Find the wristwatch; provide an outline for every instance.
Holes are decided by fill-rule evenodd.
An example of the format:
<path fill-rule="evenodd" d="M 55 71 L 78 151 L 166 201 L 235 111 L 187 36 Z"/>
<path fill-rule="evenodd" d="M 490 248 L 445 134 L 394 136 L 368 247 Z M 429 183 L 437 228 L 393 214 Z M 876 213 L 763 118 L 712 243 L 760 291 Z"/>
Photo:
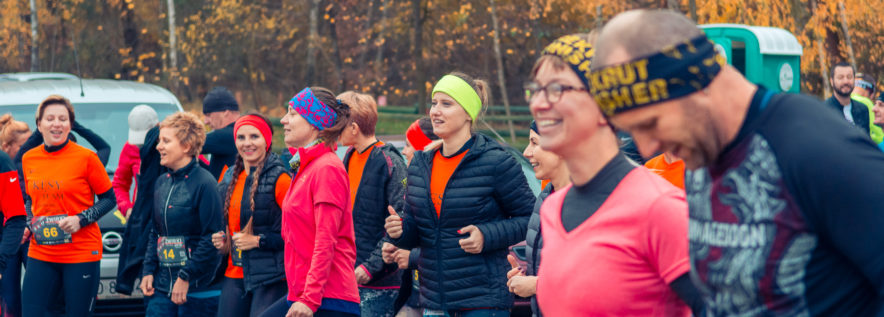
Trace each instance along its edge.
<path fill-rule="evenodd" d="M 260 234 L 258 235 L 259 239 L 258 246 L 261 250 L 262 249 L 266 248 L 266 241 L 265 236 L 264 234 Z"/>

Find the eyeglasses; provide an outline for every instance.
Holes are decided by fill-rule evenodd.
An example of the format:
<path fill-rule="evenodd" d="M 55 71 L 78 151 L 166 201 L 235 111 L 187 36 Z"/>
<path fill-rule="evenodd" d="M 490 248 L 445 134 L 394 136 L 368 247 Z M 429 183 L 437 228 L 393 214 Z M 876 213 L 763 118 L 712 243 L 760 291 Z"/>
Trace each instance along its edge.
<path fill-rule="evenodd" d="M 538 96 L 540 92 L 544 92 L 545 97 L 547 102 L 551 104 L 558 102 L 565 91 L 588 91 L 588 89 L 584 87 L 578 87 L 563 85 L 556 83 L 551 83 L 545 86 L 542 86 L 535 82 L 529 82 L 524 85 L 526 101 L 530 104 L 533 100 L 535 96 Z"/>

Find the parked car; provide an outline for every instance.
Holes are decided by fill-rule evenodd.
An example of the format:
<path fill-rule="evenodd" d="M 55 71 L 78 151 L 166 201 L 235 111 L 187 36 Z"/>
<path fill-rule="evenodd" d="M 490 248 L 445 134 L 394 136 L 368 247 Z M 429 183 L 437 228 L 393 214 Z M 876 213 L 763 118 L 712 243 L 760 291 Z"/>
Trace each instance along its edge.
<path fill-rule="evenodd" d="M 44 72 L 28 72 L 26 73 L 8 73 L 0 74 L 0 82 L 11 81 L 20 82 L 24 82 L 42 80 L 75 80 L 79 78 L 72 74 L 66 73 Z"/>
<path fill-rule="evenodd" d="M 145 104 L 154 108 L 161 120 L 170 114 L 182 110 L 180 103 L 172 93 L 165 89 L 155 85 L 128 81 L 93 79 L 82 79 L 82 89 L 80 80 L 23 81 L 0 81 L 0 114 L 11 113 L 16 119 L 25 122 L 34 130 L 36 106 L 49 95 L 56 94 L 67 97 L 72 103 L 76 113 L 76 120 L 102 137 L 111 147 L 111 152 L 106 169 L 111 180 L 118 164 L 120 152 L 128 137 L 128 115 L 131 109 L 137 105 Z M 138 290 L 129 296 L 116 293 L 114 289 L 120 250 L 122 242 L 126 219 L 119 210 L 113 210 L 103 217 L 98 222 L 102 234 L 103 254 L 100 265 L 100 281 L 95 316 L 138 316 L 144 314 L 143 294 Z M 94 150 L 88 142 L 81 142 L 82 145 Z"/>

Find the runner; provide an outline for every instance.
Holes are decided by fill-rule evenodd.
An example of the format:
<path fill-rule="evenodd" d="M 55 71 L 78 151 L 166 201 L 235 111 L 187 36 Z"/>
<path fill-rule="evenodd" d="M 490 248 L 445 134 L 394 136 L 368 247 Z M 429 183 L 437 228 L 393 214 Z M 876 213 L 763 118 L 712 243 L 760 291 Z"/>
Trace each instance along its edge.
<path fill-rule="evenodd" d="M 36 123 L 44 144 L 28 151 L 22 156 L 22 169 L 30 204 L 30 227 L 34 235 L 29 247 L 27 269 L 22 287 L 23 316 L 42 316 L 62 298 L 64 302 L 64 311 L 69 316 L 88 316 L 92 312 L 99 283 L 99 264 L 102 254 L 101 232 L 95 221 L 114 208 L 114 199 L 110 181 L 103 165 L 96 154 L 70 140 L 69 135 L 76 121 L 73 107 L 65 97 L 52 94 L 37 106 Z"/>
<path fill-rule="evenodd" d="M 158 117 L 156 111 L 148 105 L 138 105 L 131 110 L 128 116 L 129 133 L 127 142 L 123 146 L 114 175 L 112 184 L 114 189 L 118 209 L 127 219 L 133 206 L 133 197 L 129 198 L 134 177 L 135 179 L 135 187 L 137 188 L 137 178 L 140 166 L 140 158 L 139 153 L 141 145 L 143 145 L 147 132 L 152 128 L 158 124 Z M 137 197 L 137 190 L 132 194 Z"/>
<path fill-rule="evenodd" d="M 594 54 L 589 34 L 562 36 L 546 47 L 532 70 L 532 81 L 525 85 L 531 111 L 537 123 L 542 149 L 560 156 L 569 170 L 572 185 L 559 188 L 544 201 L 540 211 L 543 242 L 541 258 L 546 259 L 539 268 L 537 283 L 537 300 L 542 313 L 551 316 L 690 316 L 692 307 L 696 316 L 702 314 L 702 300 L 690 281 L 687 245 L 687 207 L 683 192 L 657 175 L 627 159 L 620 150 L 616 134 L 588 92 L 590 78 L 587 74 Z"/>
<path fill-rule="evenodd" d="M 261 315 L 266 317 L 339 316 L 360 316 L 360 298 L 354 273 L 356 250 L 347 174 L 342 162 L 334 153 L 333 149 L 337 140 L 350 121 L 350 107 L 336 99 L 334 94 L 327 89 L 319 87 L 304 88 L 289 101 L 286 115 L 281 120 L 285 133 L 285 142 L 294 156 L 290 163 L 295 175 L 283 204 L 283 237 L 285 241 L 285 268 L 288 286 L 288 294 L 280 299 Z"/>
<path fill-rule="evenodd" d="M 286 293 L 284 262 L 284 244 L 281 234 L 282 217 L 280 207 L 291 182 L 289 170 L 276 154 L 271 152 L 273 130 L 270 122 L 261 114 L 249 114 L 238 119 L 234 126 L 235 143 L 239 153 L 233 166 L 221 177 L 219 189 L 224 203 L 226 230 L 213 234 L 212 240 L 215 247 L 228 255 L 218 312 L 218 316 L 257 316 Z"/>
<path fill-rule="evenodd" d="M 506 286 L 506 273 L 509 268 L 506 258 L 509 246 L 524 239 L 529 216 L 535 199 L 518 163 L 494 140 L 474 132 L 480 112 L 487 107 L 489 95 L 487 83 L 461 73 L 452 73 L 441 78 L 433 89 L 430 115 L 433 125 L 433 132 L 442 139 L 438 147 L 415 153 L 408 169 L 406 206 L 402 211 L 403 219 L 391 208 L 385 227 L 395 246 L 406 249 L 422 246 L 418 265 L 421 294 L 421 305 L 425 307 L 424 315 L 445 315 L 508 316 L 514 300 Z"/>
<path fill-rule="evenodd" d="M 726 63 L 700 29 L 682 14 L 669 11 L 628 11 L 609 21 L 597 41 L 599 49 L 592 65 L 593 95 L 614 125 L 631 132 L 643 154 L 669 151 L 684 159 L 688 171 L 685 181 L 690 212 L 690 254 L 693 280 L 702 292 L 710 316 L 881 316 L 884 284 L 884 218 L 880 187 L 884 186 L 884 156 L 861 130 L 850 127 L 850 123 L 817 99 L 797 94 L 778 94 L 749 82 L 739 71 Z M 624 75 L 597 80 L 611 73 Z M 613 92 L 632 92 L 614 97 Z M 801 138 L 795 138 L 795 131 L 802 131 Z"/>
<path fill-rule="evenodd" d="M 160 163 L 169 170 L 156 180 L 153 198 L 154 209 L 151 215 L 153 225 L 150 229 L 141 283 L 141 291 L 149 298 L 146 311 L 146 316 L 215 316 L 218 306 L 218 292 L 213 281 L 220 263 L 220 258 L 212 243 L 211 234 L 222 230 L 221 201 L 216 181 L 208 171 L 199 166 L 197 157 L 205 140 L 204 126 L 195 115 L 185 112 L 179 112 L 169 116 L 160 123 L 159 140 L 156 148 L 160 155 Z"/>
<path fill-rule="evenodd" d="M 399 269 L 403 270 L 401 279 L 402 283 L 394 305 L 397 317 L 422 317 L 424 312 L 420 309 L 419 300 L 420 295 L 419 280 L 419 274 L 416 269 L 421 248 L 405 249 L 398 249 L 392 243 L 384 242 L 382 248 L 382 257 L 385 263 L 390 264 L 394 263 L 398 264 Z M 433 133 L 432 123 L 428 117 L 422 117 L 411 124 L 406 131 L 406 144 L 402 152 L 405 157 L 406 165 L 411 161 L 415 151 L 422 151 L 434 141 L 440 139 Z"/>
<path fill-rule="evenodd" d="M 16 317 L 21 316 L 21 282 L 22 263 L 26 253 L 26 247 L 17 247 L 15 253 L 7 257 L 5 261 L 5 270 L 0 270 L 4 279 L 0 278 L 0 311 L 4 317 Z M 13 184 L 17 186 L 19 200 L 21 199 L 23 186 L 20 185 L 20 177 L 15 164 L 11 158 L 15 156 L 23 143 L 27 140 L 31 133 L 27 124 L 13 119 L 12 114 L 4 114 L 0 119 L 0 148 L 9 160 L 10 170 L 14 174 L 2 184 Z M 9 202 L 2 202 L 14 205 L 17 198 L 10 191 Z M 3 208 L 4 214 L 14 215 L 13 208 Z M 26 241 L 24 232 L 20 240 L 20 244 L 24 245 Z M 14 226 L 10 226 L 10 231 L 15 231 Z M 23 211 L 24 205 L 22 200 L 21 207 Z M 17 179 L 14 181 L 10 181 L 12 177 Z M 27 227 L 23 222 L 22 226 Z"/>
<path fill-rule="evenodd" d="M 206 141 L 201 153 L 212 155 L 208 169 L 216 179 L 220 177 L 224 169 L 233 165 L 237 154 L 237 150 L 233 142 L 233 125 L 240 116 L 238 103 L 231 92 L 223 87 L 214 87 L 206 96 L 203 101 L 204 123 L 213 130 L 206 135 Z"/>
<path fill-rule="evenodd" d="M 401 209 L 404 203 L 404 195 L 406 172 L 406 166 L 401 153 L 393 146 L 379 141 L 375 135 L 375 127 L 377 123 L 377 103 L 370 95 L 347 91 L 337 96 L 340 100 L 350 106 L 350 121 L 339 140 L 342 145 L 350 147 L 343 160 L 349 179 L 352 214 L 355 232 L 357 251 L 355 274 L 359 286 L 362 316 L 392 317 L 394 313 L 394 303 L 399 291 L 401 280 L 397 265 L 386 265 L 382 258 L 382 244 L 385 240 L 384 222 L 387 215 L 387 205 Z"/>
<path fill-rule="evenodd" d="M 530 298 L 532 311 L 534 316 L 542 316 L 536 297 L 537 283 L 537 274 L 539 270 L 542 245 L 540 210 L 543 201 L 558 188 L 564 188 L 570 184 L 568 169 L 560 157 L 541 148 L 536 121 L 530 123 L 529 143 L 522 154 L 527 158 L 531 164 L 537 179 L 548 182 L 539 195 L 534 205 L 534 210 L 529 221 L 526 239 L 527 272 L 523 271 L 512 255 L 507 256 L 513 269 L 507 273 L 508 280 L 507 285 L 512 293 L 525 298 Z"/>

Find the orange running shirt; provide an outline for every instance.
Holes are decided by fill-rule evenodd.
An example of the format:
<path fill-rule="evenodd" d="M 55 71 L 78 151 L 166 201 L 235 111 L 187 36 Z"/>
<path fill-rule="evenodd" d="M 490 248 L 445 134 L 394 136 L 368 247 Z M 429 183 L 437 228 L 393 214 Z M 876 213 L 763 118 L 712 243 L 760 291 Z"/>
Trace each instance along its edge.
<path fill-rule="evenodd" d="M 447 184 L 460 162 L 468 151 L 468 149 L 462 153 L 450 158 L 444 157 L 439 149 L 434 157 L 432 167 L 430 179 L 431 180 L 430 189 L 431 196 L 438 218 L 441 214 L 441 208 L 442 200 Z"/>
<path fill-rule="evenodd" d="M 247 176 L 245 172 L 241 172 L 237 178 L 234 190 L 231 195 L 230 205 L 228 211 L 228 222 L 227 226 L 228 232 L 231 236 L 241 230 L 241 225 L 240 221 L 241 215 L 241 202 L 245 191 L 244 184 Z M 290 185 L 291 180 L 291 176 L 283 173 L 278 177 L 275 187 L 275 197 L 277 204 L 281 206 L 286 193 Z M 241 279 L 244 277 L 242 267 L 233 266 L 232 257 L 228 256 L 228 260 L 227 267 L 225 271 L 224 277 Z M 223 173 L 219 181 L 223 181 L 224 174 Z"/>
<path fill-rule="evenodd" d="M 649 160 L 645 163 L 645 167 L 664 178 L 674 185 L 684 190 L 685 163 L 680 159 L 670 164 L 665 161 L 663 153 Z"/>
<path fill-rule="evenodd" d="M 362 152 L 354 150 L 350 158 L 347 168 L 349 180 L 349 185 L 351 198 L 350 203 L 352 208 L 355 202 L 358 188 L 362 178 L 365 165 L 369 156 L 375 146 L 384 146 L 383 142 L 378 141 L 370 146 Z"/>
<path fill-rule="evenodd" d="M 43 145 L 34 148 L 25 153 L 22 160 L 22 167 L 26 185 L 26 191 L 32 202 L 32 213 L 34 217 L 61 215 L 65 214 L 71 216 L 77 215 L 94 204 L 95 196 L 111 189 L 111 182 L 106 170 L 94 152 L 69 140 L 62 149 L 51 153 L 46 151 Z M 101 233 L 97 223 L 92 223 L 72 234 L 70 243 L 54 245 L 38 245 L 35 239 L 31 239 L 28 256 L 43 261 L 55 263 L 81 263 L 99 261 L 102 255 Z"/>
<path fill-rule="evenodd" d="M 541 180 L 541 190 L 545 189 L 547 185 L 552 181 L 548 179 L 543 179 L 545 180 Z"/>

